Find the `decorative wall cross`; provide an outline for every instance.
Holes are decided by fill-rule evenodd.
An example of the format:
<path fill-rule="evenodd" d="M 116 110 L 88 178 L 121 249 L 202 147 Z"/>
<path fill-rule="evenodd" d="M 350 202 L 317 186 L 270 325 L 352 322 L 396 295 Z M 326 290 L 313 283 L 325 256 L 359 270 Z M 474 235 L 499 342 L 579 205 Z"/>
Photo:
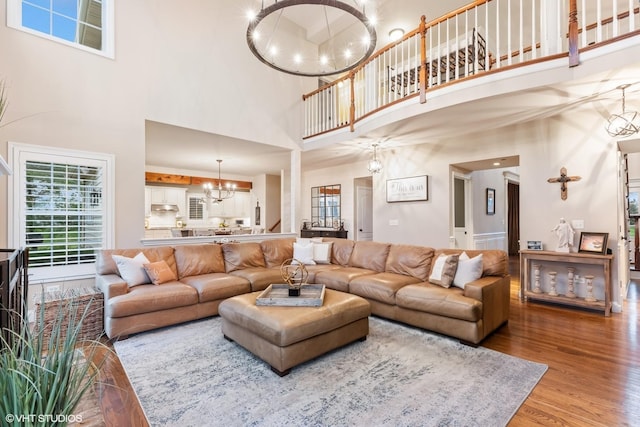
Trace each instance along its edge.
<path fill-rule="evenodd" d="M 566 201 L 567 197 L 567 189 L 568 191 L 567 183 L 570 182 L 578 181 L 582 178 L 579 176 L 567 176 L 567 171 L 565 167 L 560 168 L 560 177 L 556 178 L 549 178 L 548 181 L 550 183 L 561 183 L 561 199 Z"/>

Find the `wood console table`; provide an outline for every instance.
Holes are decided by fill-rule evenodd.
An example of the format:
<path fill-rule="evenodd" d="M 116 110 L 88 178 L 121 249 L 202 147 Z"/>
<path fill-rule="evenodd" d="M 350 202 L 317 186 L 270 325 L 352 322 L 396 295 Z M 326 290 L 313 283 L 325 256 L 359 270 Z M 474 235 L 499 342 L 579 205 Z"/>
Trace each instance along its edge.
<path fill-rule="evenodd" d="M 612 290 L 611 267 L 613 255 L 604 255 L 584 253 L 565 253 L 549 251 L 520 250 L 520 297 L 522 301 L 533 300 L 543 301 L 603 311 L 606 316 L 610 316 L 612 304 L 611 299 Z M 569 296 L 570 290 L 564 295 L 554 294 L 555 289 L 549 292 L 535 291 L 535 276 L 532 283 L 532 266 L 536 260 L 542 263 L 584 264 L 601 266 L 604 277 L 604 290 L 605 300 L 603 301 L 581 296 Z M 555 275 L 551 280 L 555 282 Z"/>
<path fill-rule="evenodd" d="M 348 231 L 344 230 L 324 230 L 302 229 L 300 232 L 302 238 L 325 237 L 330 237 L 347 239 Z"/>

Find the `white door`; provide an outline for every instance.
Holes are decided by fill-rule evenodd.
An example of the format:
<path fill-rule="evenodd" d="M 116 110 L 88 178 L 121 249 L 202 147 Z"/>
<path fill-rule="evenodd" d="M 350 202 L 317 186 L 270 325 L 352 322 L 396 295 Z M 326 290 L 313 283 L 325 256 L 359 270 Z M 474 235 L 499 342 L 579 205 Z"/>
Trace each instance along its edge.
<path fill-rule="evenodd" d="M 371 241 L 373 238 L 372 213 L 373 208 L 372 197 L 372 187 L 356 186 L 356 200 L 357 208 L 356 229 L 355 240 L 362 240 Z"/>
<path fill-rule="evenodd" d="M 470 217 L 471 207 L 469 194 L 470 178 L 463 176 L 453 175 L 453 195 L 452 212 L 453 234 L 454 239 L 453 243 L 453 247 L 458 248 L 464 248 L 471 249 L 471 230 Z"/>
<path fill-rule="evenodd" d="M 628 155 L 618 151 L 618 176 L 619 180 L 618 203 L 619 231 L 618 242 L 618 276 L 620 291 L 625 296 L 630 282 L 630 248 L 629 241 L 630 233 L 629 226 L 630 212 L 629 197 L 630 193 L 629 184 Z"/>

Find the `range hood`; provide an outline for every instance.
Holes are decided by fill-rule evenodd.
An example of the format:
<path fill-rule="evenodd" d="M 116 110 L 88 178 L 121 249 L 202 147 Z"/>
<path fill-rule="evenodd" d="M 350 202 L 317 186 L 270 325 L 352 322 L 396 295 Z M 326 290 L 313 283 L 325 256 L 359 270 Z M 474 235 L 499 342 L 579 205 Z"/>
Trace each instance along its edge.
<path fill-rule="evenodd" d="M 177 205 L 173 204 L 151 204 L 151 211 L 154 212 L 179 212 L 179 209 Z"/>

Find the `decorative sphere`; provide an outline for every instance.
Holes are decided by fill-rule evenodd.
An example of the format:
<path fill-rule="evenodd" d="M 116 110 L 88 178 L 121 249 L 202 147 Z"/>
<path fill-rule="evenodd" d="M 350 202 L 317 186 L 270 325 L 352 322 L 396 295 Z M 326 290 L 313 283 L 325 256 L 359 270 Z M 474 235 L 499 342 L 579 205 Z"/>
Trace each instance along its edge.
<path fill-rule="evenodd" d="M 308 276 L 308 271 L 303 263 L 294 258 L 291 258 L 284 261 L 281 265 L 281 274 L 283 281 L 293 288 L 299 288 L 307 282 Z"/>

